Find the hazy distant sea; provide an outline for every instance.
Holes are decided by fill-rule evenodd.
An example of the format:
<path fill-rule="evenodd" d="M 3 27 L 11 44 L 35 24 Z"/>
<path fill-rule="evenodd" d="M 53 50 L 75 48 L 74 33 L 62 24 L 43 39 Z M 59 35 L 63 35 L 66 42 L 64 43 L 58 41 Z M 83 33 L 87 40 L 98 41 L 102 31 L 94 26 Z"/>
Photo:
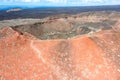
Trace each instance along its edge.
<path fill-rule="evenodd" d="M 23 6 L 11 5 L 13 6 L 9 5 L 0 5 L 0 20 L 7 20 L 11 19 L 24 18 L 42 18 L 54 15 L 63 14 L 75 14 L 83 12 L 94 11 L 120 11 L 120 5 L 104 6 L 89 6 L 73 7 L 48 7 L 50 6 L 46 7 L 42 7 L 30 6 Z M 13 9 L 15 8 L 20 8 L 23 10 L 16 12 L 6 12 L 6 10 Z"/>

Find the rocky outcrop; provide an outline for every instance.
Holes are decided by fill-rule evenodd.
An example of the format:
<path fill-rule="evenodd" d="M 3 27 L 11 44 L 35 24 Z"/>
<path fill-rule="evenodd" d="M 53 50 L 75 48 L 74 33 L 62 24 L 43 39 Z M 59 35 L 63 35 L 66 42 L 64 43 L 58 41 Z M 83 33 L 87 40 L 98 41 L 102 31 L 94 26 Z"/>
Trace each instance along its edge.
<path fill-rule="evenodd" d="M 91 34 L 92 35 L 79 35 L 73 38 L 67 39 L 56 39 L 42 40 L 38 39 L 31 35 L 27 33 L 22 33 L 13 29 L 9 27 L 7 27 L 0 30 L 0 79 L 3 80 L 15 80 L 13 79 L 22 80 L 119 80 L 120 78 L 120 32 L 119 32 L 112 30 L 105 30 Z"/>
<path fill-rule="evenodd" d="M 117 21 L 112 27 L 114 30 L 120 32 L 120 21 Z"/>

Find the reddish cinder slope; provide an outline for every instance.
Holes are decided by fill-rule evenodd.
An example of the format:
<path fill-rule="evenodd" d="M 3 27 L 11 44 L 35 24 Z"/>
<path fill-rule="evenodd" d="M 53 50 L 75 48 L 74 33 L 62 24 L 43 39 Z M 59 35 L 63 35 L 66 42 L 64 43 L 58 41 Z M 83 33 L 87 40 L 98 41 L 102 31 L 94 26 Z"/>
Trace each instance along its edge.
<path fill-rule="evenodd" d="M 0 31 L 0 80 L 119 80 L 120 78 L 120 33 L 111 30 L 107 31 L 103 31 L 98 33 L 96 33 L 90 36 L 84 36 L 86 35 L 75 37 L 77 38 L 66 39 L 46 40 L 42 40 L 36 39 L 32 36 L 28 34 L 22 34 L 16 31 L 9 27 L 8 27 L 1 30 Z"/>

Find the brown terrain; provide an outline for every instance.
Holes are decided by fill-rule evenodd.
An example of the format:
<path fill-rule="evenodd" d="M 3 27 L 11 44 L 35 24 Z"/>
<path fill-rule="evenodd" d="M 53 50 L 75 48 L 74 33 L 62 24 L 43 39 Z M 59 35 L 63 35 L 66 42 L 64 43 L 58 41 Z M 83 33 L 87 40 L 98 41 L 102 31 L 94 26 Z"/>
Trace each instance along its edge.
<path fill-rule="evenodd" d="M 31 24 L 29 24 L 29 22 L 25 25 L 19 25 L 13 26 L 14 29 L 19 31 L 22 32 L 27 32 L 35 36 L 40 39 L 65 39 L 73 37 L 76 37 L 77 35 L 86 34 L 90 34 L 94 32 L 98 32 L 102 30 L 107 30 L 112 29 L 112 27 L 115 23 L 119 22 L 120 14 L 120 12 L 108 12 L 103 11 L 99 12 L 85 12 L 80 14 L 72 15 L 64 15 L 66 14 L 61 15 L 48 17 L 40 20 Z"/>
<path fill-rule="evenodd" d="M 4 21 L 4 24 L 1 20 L 0 24 L 9 26 L 11 27 L 5 27 L 1 26 L 0 35 L 0 80 L 120 80 L 120 20 L 119 22 L 120 16 L 120 12 L 108 12 L 103 11 L 99 12 L 85 12 L 80 14 L 72 15 L 63 15 L 53 16 L 31 22 L 30 21 L 26 19 L 26 23 L 15 25 L 11 23 L 8 23 L 12 21 Z"/>

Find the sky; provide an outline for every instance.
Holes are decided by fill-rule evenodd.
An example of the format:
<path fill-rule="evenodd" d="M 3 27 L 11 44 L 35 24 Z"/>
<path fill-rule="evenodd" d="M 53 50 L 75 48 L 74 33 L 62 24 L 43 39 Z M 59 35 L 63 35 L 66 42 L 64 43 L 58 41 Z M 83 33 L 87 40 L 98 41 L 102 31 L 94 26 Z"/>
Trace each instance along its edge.
<path fill-rule="evenodd" d="M 19 5 L 32 5 L 47 6 L 90 6 L 105 5 L 120 5 L 120 0 L 0 0 L 0 5 L 16 5 L 14 4 Z"/>

